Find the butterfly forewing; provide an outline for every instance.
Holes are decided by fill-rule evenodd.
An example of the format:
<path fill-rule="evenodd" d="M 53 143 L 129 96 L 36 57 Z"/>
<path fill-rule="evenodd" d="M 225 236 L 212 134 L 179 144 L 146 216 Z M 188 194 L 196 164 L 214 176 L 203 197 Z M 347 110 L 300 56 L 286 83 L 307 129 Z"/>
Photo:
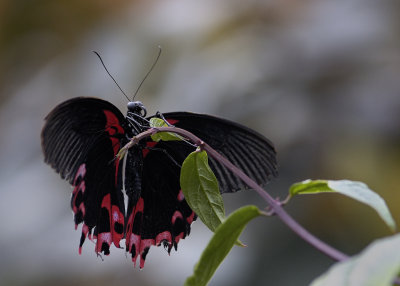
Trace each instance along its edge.
<path fill-rule="evenodd" d="M 186 130 L 194 134 L 224 156 L 258 183 L 264 185 L 277 175 L 277 169 L 276 152 L 272 143 L 266 138 L 253 130 L 234 122 L 216 117 L 208 115 L 185 112 L 163 113 L 166 120 L 175 126 Z M 214 172 L 219 182 L 221 193 L 232 192 L 247 188 L 245 184 L 228 170 L 215 160 L 210 158 L 210 166 Z"/>
<path fill-rule="evenodd" d="M 124 210 L 122 193 L 117 187 L 117 181 L 119 161 L 114 158 L 121 146 L 121 140 L 125 135 L 127 124 L 124 117 L 116 107 L 105 101 L 93 98 L 75 98 L 58 105 L 46 118 L 46 122 L 42 132 L 42 147 L 45 157 L 45 161 L 53 167 L 61 176 L 69 181 L 73 187 L 71 202 L 76 226 L 83 222 L 80 249 L 87 235 L 93 235 L 97 239 L 96 252 L 109 253 L 109 247 L 112 242 L 119 247 L 119 240 L 123 238 L 124 218 Z"/>

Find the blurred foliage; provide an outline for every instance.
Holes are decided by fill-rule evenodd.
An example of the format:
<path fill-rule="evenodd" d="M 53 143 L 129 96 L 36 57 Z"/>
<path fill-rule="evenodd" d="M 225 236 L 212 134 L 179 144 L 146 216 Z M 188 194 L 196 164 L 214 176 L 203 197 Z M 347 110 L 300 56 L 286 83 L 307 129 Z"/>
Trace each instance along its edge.
<path fill-rule="evenodd" d="M 10 96 L 2 93 L 5 83 L 13 82 L 15 86 L 19 84 L 15 79 L 23 81 L 50 60 L 72 48 L 92 29 L 105 17 L 110 17 L 128 5 L 132 5 L 132 1 L 121 0 L 115 1 L 101 1 L 91 0 L 87 1 L 71 0 L 60 0 L 56 1 L 46 0 L 20 0 L 16 1 L 8 0 L 2 0 L 0 4 L 0 93 L 4 96 Z"/>

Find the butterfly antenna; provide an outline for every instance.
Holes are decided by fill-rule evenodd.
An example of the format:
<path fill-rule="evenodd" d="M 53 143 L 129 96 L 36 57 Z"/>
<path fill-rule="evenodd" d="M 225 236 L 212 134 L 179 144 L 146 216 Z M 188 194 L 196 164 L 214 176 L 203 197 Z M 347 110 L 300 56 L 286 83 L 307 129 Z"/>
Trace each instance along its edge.
<path fill-rule="evenodd" d="M 100 60 L 104 68 L 108 74 L 120 90 L 127 99 L 129 101 L 130 101 L 129 97 L 126 94 L 122 89 L 115 79 L 110 73 L 107 68 L 106 65 L 105 65 L 103 60 L 99 53 L 95 51 L 93 51 L 98 57 Z"/>
<path fill-rule="evenodd" d="M 142 81 L 140 83 L 133 96 L 132 102 L 133 101 L 144 82 L 152 71 L 157 63 L 160 57 L 162 50 L 161 46 L 158 46 L 159 49 L 158 54 L 154 62 L 147 73 L 144 77 Z"/>

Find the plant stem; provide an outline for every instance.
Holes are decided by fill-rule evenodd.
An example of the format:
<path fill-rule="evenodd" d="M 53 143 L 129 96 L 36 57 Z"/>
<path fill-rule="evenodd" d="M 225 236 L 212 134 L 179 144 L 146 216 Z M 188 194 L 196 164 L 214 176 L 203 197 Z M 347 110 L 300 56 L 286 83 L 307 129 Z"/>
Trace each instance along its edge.
<path fill-rule="evenodd" d="M 136 136 L 127 144 L 122 148 L 124 152 L 144 138 L 148 137 L 158 132 L 173 132 L 186 138 L 204 150 L 212 157 L 232 172 L 251 188 L 255 190 L 268 204 L 279 218 L 295 233 L 311 245 L 326 255 L 337 261 L 342 261 L 349 258 L 347 255 L 332 247 L 313 235 L 309 232 L 289 215 L 283 208 L 279 202 L 272 197 L 262 188 L 242 171 L 221 155 L 211 147 L 196 136 L 186 130 L 174 127 L 160 127 L 156 128 L 151 128 L 146 131 L 141 133 Z"/>
<path fill-rule="evenodd" d="M 250 187 L 254 189 L 270 206 L 277 216 L 293 231 L 307 242 L 328 256 L 335 260 L 340 261 L 348 259 L 347 255 L 332 247 L 319 239 L 313 235 L 309 232 L 289 215 L 278 202 L 274 199 L 262 188 L 250 178 L 246 174 L 217 152 L 209 146 L 207 145 L 203 148 L 208 154 L 221 163 L 246 183 Z"/>

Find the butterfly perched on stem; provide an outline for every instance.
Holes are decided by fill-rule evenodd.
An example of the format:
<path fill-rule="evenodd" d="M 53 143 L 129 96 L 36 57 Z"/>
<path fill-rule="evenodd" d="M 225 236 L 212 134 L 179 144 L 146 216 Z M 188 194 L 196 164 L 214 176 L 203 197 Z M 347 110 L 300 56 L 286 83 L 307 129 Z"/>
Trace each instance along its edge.
<path fill-rule="evenodd" d="M 117 108 L 109 102 L 97 98 L 77 97 L 66 101 L 58 105 L 47 115 L 41 136 L 45 161 L 73 186 L 71 202 L 76 227 L 82 223 L 82 232 L 79 253 L 86 238 L 94 240 L 96 253 L 109 254 L 111 243 L 120 248 L 120 240 L 125 239 L 125 250 L 131 254 L 134 265 L 140 256 L 140 269 L 144 266 L 147 253 L 152 245 L 163 245 L 170 252 L 173 247 L 176 251 L 179 240 L 189 235 L 191 224 L 196 218 L 196 214 L 189 207 L 181 190 L 179 180 L 181 165 L 188 154 L 197 147 L 185 141 L 153 141 L 149 138 L 130 148 L 123 158 L 117 156 L 119 151 L 134 136 L 150 128 L 149 121 L 150 117 L 146 117 L 146 109 L 140 101 L 129 102 L 126 117 Z M 233 122 L 212 116 L 185 112 L 173 112 L 162 114 L 168 123 L 191 132 L 219 152 L 253 179 L 260 184 L 264 184 L 277 175 L 276 154 L 272 143 L 263 136 L 248 128 Z M 228 170 L 211 158 L 209 163 L 219 182 L 221 193 L 234 192 L 244 188 L 244 184 Z"/>

